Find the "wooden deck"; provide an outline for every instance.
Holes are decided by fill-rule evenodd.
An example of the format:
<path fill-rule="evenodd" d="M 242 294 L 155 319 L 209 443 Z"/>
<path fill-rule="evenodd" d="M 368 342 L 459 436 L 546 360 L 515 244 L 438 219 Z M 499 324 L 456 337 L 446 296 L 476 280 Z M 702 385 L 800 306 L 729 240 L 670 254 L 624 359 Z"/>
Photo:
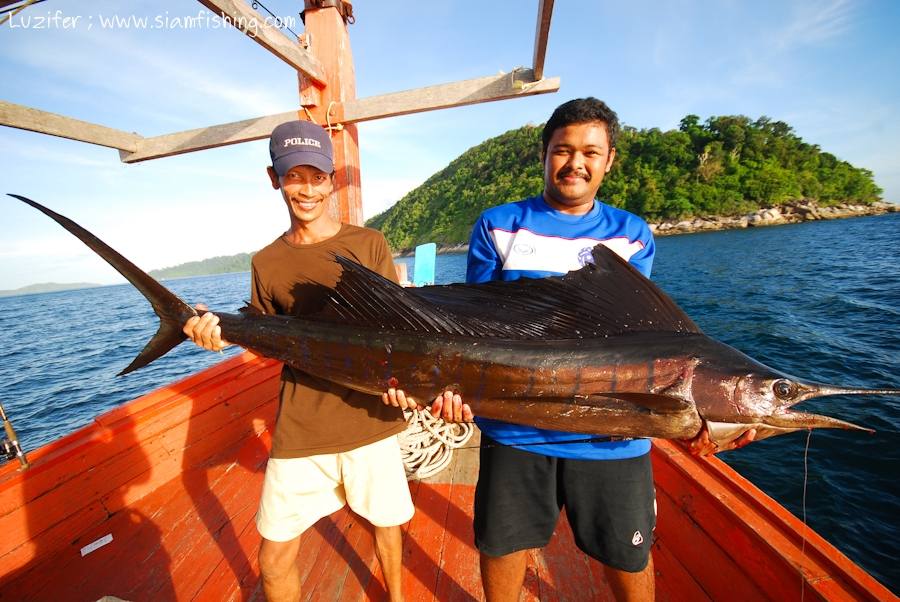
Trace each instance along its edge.
<path fill-rule="evenodd" d="M 265 465 L 278 385 L 279 364 L 246 354 L 98 417 L 95 424 L 30 454 L 34 467 L 23 473 L 10 463 L 0 469 L 0 600 L 93 601 L 109 595 L 126 600 L 262 600 L 256 557 L 260 539 L 253 524 Z M 897 598 L 815 533 L 805 532 L 798 520 L 718 460 L 699 460 L 683 453 L 679 446 L 657 441 L 653 454 L 660 518 L 653 547 L 659 600 L 891 600 Z M 452 467 L 427 481 L 409 483 L 417 511 L 404 530 L 404 588 L 408 601 L 483 600 L 471 522 L 477 455 L 476 450 L 458 450 Z M 382 600 L 387 597 L 375 555 L 371 527 L 346 508 L 321 520 L 303 536 L 299 558 L 304 600 Z M 600 565 L 577 551 L 568 524 L 562 519 L 548 547 L 529 556 L 523 601 L 612 600 Z M 111 535 L 110 542 L 83 556 L 81 548 Z"/>
<path fill-rule="evenodd" d="M 222 455 L 233 460 L 195 469 L 173 480 L 76 538 L 70 546 L 2 585 L 0 600 L 96 600 L 108 594 L 127 600 L 263 600 L 256 557 L 259 541 L 254 519 L 266 457 L 266 436 Z M 473 547 L 471 512 L 474 494 L 473 480 L 476 464 L 464 460 L 428 482 L 410 482 L 417 510 L 413 519 L 404 526 L 404 589 L 408 600 L 482 600 L 477 551 Z M 385 600 L 387 595 L 375 555 L 372 531 L 368 523 L 346 508 L 321 520 L 303 536 L 299 560 L 304 600 Z M 598 565 L 576 551 L 567 523 L 562 523 L 549 547 L 530 558 L 523 600 L 612 600 Z M 111 532 L 115 540 L 82 558 L 77 550 Z M 478 452 L 462 450 L 458 455 L 474 457 Z"/>

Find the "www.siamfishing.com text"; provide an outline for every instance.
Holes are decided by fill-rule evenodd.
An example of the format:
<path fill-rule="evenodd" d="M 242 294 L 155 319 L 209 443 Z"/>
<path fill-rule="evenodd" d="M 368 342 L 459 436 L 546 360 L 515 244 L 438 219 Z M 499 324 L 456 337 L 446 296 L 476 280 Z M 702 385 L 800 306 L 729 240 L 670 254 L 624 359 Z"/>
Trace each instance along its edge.
<path fill-rule="evenodd" d="M 4 26 L 13 29 L 46 30 L 102 29 L 168 30 L 185 29 L 217 29 L 233 27 L 251 34 L 265 26 L 280 28 L 295 26 L 295 18 L 291 16 L 285 17 L 270 16 L 234 17 L 220 15 L 206 10 L 201 10 L 193 15 L 171 15 L 167 10 L 164 14 L 150 15 L 122 15 L 118 14 L 70 15 L 61 10 L 56 10 L 43 13 L 24 11 L 10 17 Z"/>

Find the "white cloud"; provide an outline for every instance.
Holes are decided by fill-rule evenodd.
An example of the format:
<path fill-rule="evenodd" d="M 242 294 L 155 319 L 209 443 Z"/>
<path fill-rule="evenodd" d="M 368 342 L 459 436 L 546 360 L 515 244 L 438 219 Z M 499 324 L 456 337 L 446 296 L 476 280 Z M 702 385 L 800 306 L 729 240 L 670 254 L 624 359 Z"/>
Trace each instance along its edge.
<path fill-rule="evenodd" d="M 783 6 L 781 10 L 792 10 L 784 22 L 779 22 L 774 18 L 751 39 L 747 37 L 743 43 L 743 59 L 734 63 L 733 75 L 730 79 L 733 84 L 745 86 L 780 86 L 787 87 L 796 75 L 796 51 L 806 47 L 825 46 L 847 34 L 853 27 L 856 7 L 846 0 L 833 0 L 829 2 L 801 2 Z"/>
<path fill-rule="evenodd" d="M 795 13 L 793 19 L 773 31 L 774 44 L 779 52 L 783 52 L 793 47 L 824 43 L 843 35 L 851 28 L 855 14 L 856 6 L 847 0 L 832 0 L 828 2 L 816 2 L 795 4 Z"/>

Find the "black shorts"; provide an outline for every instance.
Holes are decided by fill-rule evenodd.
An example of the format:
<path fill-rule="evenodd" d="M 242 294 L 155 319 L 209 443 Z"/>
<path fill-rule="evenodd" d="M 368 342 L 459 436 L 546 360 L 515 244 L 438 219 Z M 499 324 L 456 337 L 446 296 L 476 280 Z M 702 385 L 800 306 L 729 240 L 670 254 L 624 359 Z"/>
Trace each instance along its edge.
<path fill-rule="evenodd" d="M 588 555 L 615 569 L 637 573 L 647 566 L 656 519 L 655 497 L 650 454 L 623 460 L 576 460 L 545 456 L 497 444 L 482 433 L 483 446 L 480 452 L 480 471 L 475 495 L 474 526 L 476 545 L 481 552 L 489 556 L 502 556 L 519 550 L 544 547 L 555 530 L 560 510 L 564 506 L 578 547 Z"/>

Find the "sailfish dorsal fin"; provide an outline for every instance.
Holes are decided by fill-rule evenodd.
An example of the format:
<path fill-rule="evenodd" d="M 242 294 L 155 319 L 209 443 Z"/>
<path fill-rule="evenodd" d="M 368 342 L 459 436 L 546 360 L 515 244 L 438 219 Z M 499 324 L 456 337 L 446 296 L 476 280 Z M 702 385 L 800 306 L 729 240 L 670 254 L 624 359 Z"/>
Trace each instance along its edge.
<path fill-rule="evenodd" d="M 700 333 L 699 328 L 665 293 L 607 247 L 598 244 L 592 252 L 593 261 L 580 269 L 558 277 L 410 288 L 404 288 L 344 257 L 335 257 L 343 269 L 341 278 L 331 295 L 329 306 L 316 318 L 377 328 L 422 333 L 439 333 L 466 336 L 517 339 L 552 339 L 593 338 L 656 331 L 683 333 Z"/>
<path fill-rule="evenodd" d="M 527 321 L 519 324 L 506 321 L 498 321 L 487 315 L 461 314 L 431 302 L 415 294 L 413 289 L 407 289 L 341 255 L 334 258 L 342 266 L 341 278 L 329 297 L 329 303 L 322 312 L 311 317 L 319 319 L 359 325 L 359 326 L 419 333 L 447 334 L 466 336 L 517 339 L 528 339 L 542 336 L 542 332 Z"/>
<path fill-rule="evenodd" d="M 511 281 L 497 281 L 479 284 L 457 284 L 410 289 L 412 293 L 457 315 L 487 317 L 506 322 L 531 321 L 533 330 L 550 339 L 589 338 L 621 335 L 633 332 L 655 332 L 700 333 L 700 329 L 663 291 L 631 265 L 606 246 L 599 244 L 592 250 L 593 262 L 562 276 Z"/>

